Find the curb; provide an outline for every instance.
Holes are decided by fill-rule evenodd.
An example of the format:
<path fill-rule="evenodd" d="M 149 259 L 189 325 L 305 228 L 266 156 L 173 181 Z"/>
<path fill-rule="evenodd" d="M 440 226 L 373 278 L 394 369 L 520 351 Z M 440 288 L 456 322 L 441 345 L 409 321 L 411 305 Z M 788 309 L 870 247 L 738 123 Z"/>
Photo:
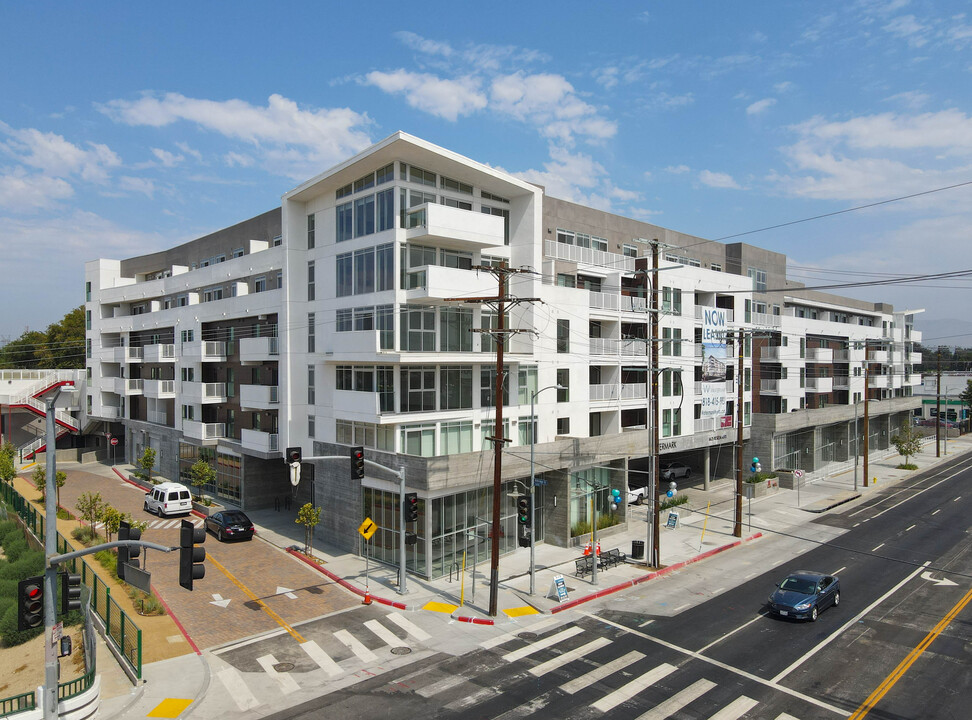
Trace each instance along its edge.
<path fill-rule="evenodd" d="M 307 558 L 306 556 L 290 548 L 286 548 L 285 551 L 294 557 L 300 560 L 309 566 L 317 570 L 335 582 L 351 592 L 363 598 L 365 596 L 365 592 L 344 579 Z M 404 603 L 383 598 L 369 593 L 371 600 L 375 602 L 402 610 L 409 610 L 408 606 Z"/>
<path fill-rule="evenodd" d="M 111 470 L 121 479 L 134 487 L 144 490 L 144 486 L 134 482 L 124 475 L 116 468 L 112 466 Z M 188 514 L 194 515 L 204 520 L 207 516 L 193 509 Z"/>
<path fill-rule="evenodd" d="M 648 573 L 642 577 L 609 587 L 594 593 L 553 607 L 549 612 L 553 614 L 572 608 L 589 601 L 597 599 L 671 573 L 691 564 L 698 562 L 738 546 L 746 542 L 762 537 L 762 532 L 758 532 L 748 537 L 707 551 L 687 560 L 678 562 L 656 571 Z"/>

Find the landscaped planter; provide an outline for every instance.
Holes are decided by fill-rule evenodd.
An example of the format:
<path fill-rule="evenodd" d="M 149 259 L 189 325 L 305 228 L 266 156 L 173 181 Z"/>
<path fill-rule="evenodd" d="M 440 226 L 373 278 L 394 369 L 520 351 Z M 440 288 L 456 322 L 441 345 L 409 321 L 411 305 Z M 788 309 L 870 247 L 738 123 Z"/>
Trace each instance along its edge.
<path fill-rule="evenodd" d="M 756 498 L 779 491 L 779 482 L 777 478 L 769 478 L 769 479 L 754 483 L 743 482 L 743 496 L 748 499 Z"/>

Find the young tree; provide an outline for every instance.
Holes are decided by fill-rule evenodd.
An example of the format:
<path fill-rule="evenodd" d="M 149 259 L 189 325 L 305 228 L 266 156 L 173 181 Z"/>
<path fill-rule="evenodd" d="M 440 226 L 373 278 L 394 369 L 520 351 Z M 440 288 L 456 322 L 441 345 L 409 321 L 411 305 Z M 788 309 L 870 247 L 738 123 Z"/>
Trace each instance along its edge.
<path fill-rule="evenodd" d="M 917 454 L 921 449 L 922 436 L 916 432 L 912 426 L 908 425 L 901 428 L 898 433 L 892 436 L 891 441 L 901 456 L 905 456 L 905 464 L 909 464 L 909 458 Z"/>
<path fill-rule="evenodd" d="M 85 521 L 92 527 L 101 514 L 105 505 L 100 493 L 85 492 L 79 498 L 75 506 L 84 521 Z"/>
<path fill-rule="evenodd" d="M 38 466 L 32 474 L 31 479 L 41 494 L 41 502 L 46 502 L 46 468 Z M 55 476 L 56 498 L 57 503 L 59 504 L 59 489 L 66 483 L 66 474 L 62 471 L 57 471 Z"/>
<path fill-rule="evenodd" d="M 141 458 L 137 459 L 137 465 L 141 471 L 140 475 L 149 482 L 152 482 L 151 476 L 156 460 L 156 451 L 151 448 L 145 448 Z"/>
<path fill-rule="evenodd" d="M 3 452 L 0 452 L 0 478 L 3 482 L 10 483 L 16 475 L 16 467 L 12 458 Z"/>
<path fill-rule="evenodd" d="M 966 389 L 959 395 L 960 399 L 972 415 L 972 380 L 968 380 Z"/>
<path fill-rule="evenodd" d="M 315 508 L 311 503 L 307 503 L 299 509 L 295 523 L 305 526 L 305 554 L 312 555 L 313 529 L 319 524 L 321 515 L 321 508 Z"/>
<path fill-rule="evenodd" d="M 197 493 L 197 499 L 201 499 L 202 488 L 211 484 L 215 484 L 216 478 L 216 470 L 206 461 L 199 458 L 191 467 L 189 472 L 192 486 L 198 488 Z"/>
<path fill-rule="evenodd" d="M 113 534 L 117 533 L 120 523 L 124 518 L 121 512 L 109 504 L 105 504 L 100 515 L 99 519 L 103 524 L 107 542 L 111 542 Z"/>

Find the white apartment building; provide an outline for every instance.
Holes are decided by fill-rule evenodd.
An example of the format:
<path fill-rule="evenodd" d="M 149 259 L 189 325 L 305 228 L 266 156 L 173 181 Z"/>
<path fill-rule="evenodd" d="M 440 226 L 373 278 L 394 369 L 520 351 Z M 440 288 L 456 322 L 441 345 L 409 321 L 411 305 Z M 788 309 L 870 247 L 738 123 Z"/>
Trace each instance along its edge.
<path fill-rule="evenodd" d="M 368 516 L 380 526 L 369 550 L 380 560 L 397 563 L 397 472 L 403 467 L 408 488 L 420 496 L 420 519 L 407 558 L 409 570 L 432 578 L 447 573 L 463 552 L 486 559 L 493 480 L 492 436 L 503 433 L 502 553 L 516 549 L 518 532 L 514 499 L 530 482 L 530 445 L 535 447 L 537 538 L 560 545 L 576 543 L 590 525 L 592 509 L 619 528 L 625 521 L 625 507 L 611 510 L 610 489 L 642 484 L 650 449 L 650 386 L 657 377 L 660 455 L 690 463 L 698 480 L 732 473 L 737 416 L 742 414 L 745 440 L 768 467 L 799 467 L 820 473 L 840 455 L 824 450 L 838 426 L 846 435 L 855 397 L 865 390 L 855 371 L 865 357 L 858 344 L 869 342 L 873 426 L 891 428 L 912 410 L 913 316 L 883 306 L 815 293 L 785 279 L 785 256 L 742 244 L 722 245 L 546 196 L 542 188 L 400 132 L 284 194 L 281 208 L 165 252 L 122 261 L 98 260 L 87 264 L 89 331 L 87 412 L 124 433 L 130 459 L 150 445 L 161 453 L 160 472 L 174 478 L 201 456 L 218 466 L 217 497 L 245 508 L 267 507 L 292 493 L 296 506 L 310 500 L 325 508 L 318 534 L 327 542 L 355 550 L 358 524 Z M 702 336 L 705 310 L 718 310 L 732 336 L 743 335 L 743 409 L 738 414 L 736 346 L 726 349 L 725 375 L 704 378 Z M 495 335 L 478 331 L 496 328 L 497 277 L 489 270 L 503 264 L 518 271 L 509 278 L 506 327 L 518 330 L 506 340 L 502 428 L 495 428 Z M 348 448 L 357 444 L 389 473 L 368 466 L 364 482 L 350 480 Z M 292 491 L 281 450 L 294 445 L 303 448 L 302 483 Z M 651 283 L 658 285 L 659 329 L 652 338 Z M 662 248 L 658 274 L 651 269 L 651 242 Z M 659 368 L 651 367 L 651 345 L 659 346 Z"/>

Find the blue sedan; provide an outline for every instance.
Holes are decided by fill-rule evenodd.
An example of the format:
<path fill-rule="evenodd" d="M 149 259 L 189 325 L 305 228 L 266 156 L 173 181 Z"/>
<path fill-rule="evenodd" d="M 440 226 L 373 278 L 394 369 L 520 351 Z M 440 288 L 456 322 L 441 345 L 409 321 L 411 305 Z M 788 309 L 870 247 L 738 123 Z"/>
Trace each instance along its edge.
<path fill-rule="evenodd" d="M 770 612 L 783 617 L 816 621 L 819 613 L 831 605 L 837 606 L 840 602 L 840 583 L 838 577 L 810 571 L 799 571 L 789 575 L 777 585 L 777 589 L 772 593 L 767 602 L 767 606 Z"/>

